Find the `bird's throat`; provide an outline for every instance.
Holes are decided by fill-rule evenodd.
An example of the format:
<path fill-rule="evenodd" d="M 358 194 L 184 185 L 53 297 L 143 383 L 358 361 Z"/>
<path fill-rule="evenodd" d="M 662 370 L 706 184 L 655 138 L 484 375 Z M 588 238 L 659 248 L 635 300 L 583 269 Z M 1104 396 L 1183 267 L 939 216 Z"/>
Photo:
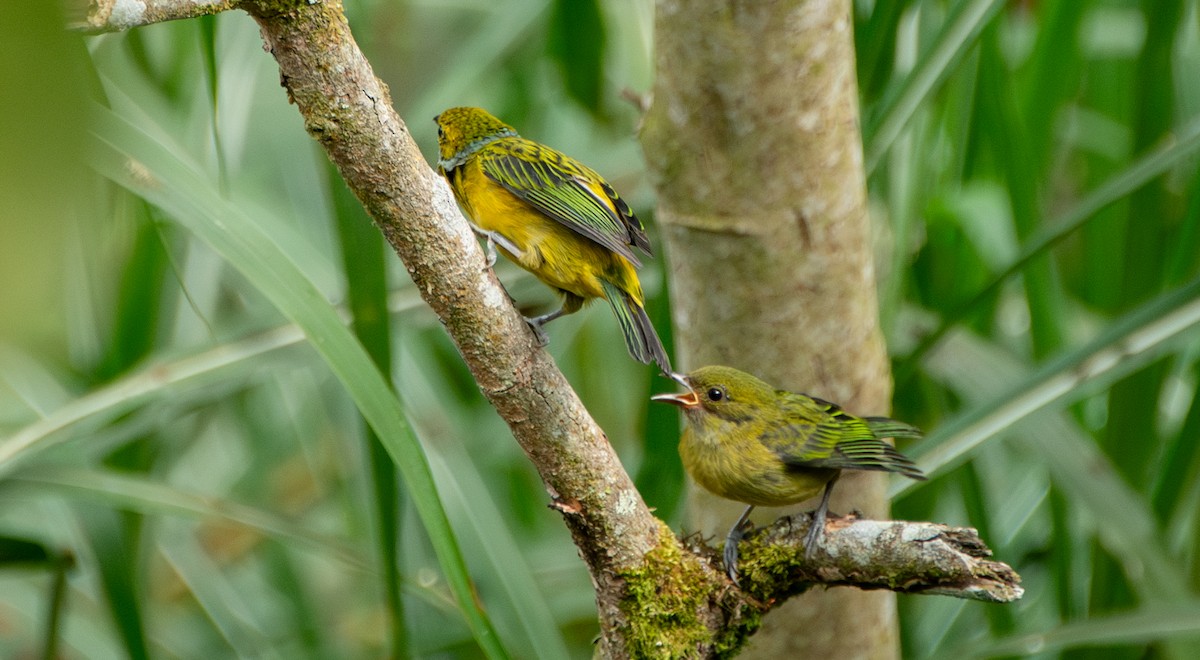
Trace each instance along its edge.
<path fill-rule="evenodd" d="M 472 141 L 465 146 L 448 159 L 439 159 L 439 165 L 443 170 L 448 172 L 462 165 L 473 155 L 489 144 L 498 140 L 510 137 L 517 137 L 518 134 L 513 130 L 506 128 L 494 134 Z"/>

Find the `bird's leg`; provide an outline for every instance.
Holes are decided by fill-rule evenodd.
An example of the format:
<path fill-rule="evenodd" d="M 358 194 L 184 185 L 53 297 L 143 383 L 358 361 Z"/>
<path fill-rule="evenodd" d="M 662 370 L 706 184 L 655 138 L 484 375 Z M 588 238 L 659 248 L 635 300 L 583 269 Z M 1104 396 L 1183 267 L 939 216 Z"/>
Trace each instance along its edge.
<path fill-rule="evenodd" d="M 569 291 L 562 290 L 558 291 L 564 296 L 563 304 L 558 310 L 536 317 L 525 317 L 526 321 L 531 327 L 538 338 L 540 346 L 545 346 L 548 342 L 548 338 L 542 327 L 546 324 L 562 316 L 579 311 L 583 307 L 584 299 Z"/>
<path fill-rule="evenodd" d="M 498 259 L 498 255 L 493 237 L 487 235 L 485 244 L 486 248 L 485 253 L 486 255 L 485 270 L 490 269 L 494 266 Z"/>
<path fill-rule="evenodd" d="M 496 247 L 498 245 L 518 259 L 524 258 L 524 251 L 519 248 L 510 240 L 498 232 L 486 230 L 471 222 L 470 225 L 473 231 L 478 235 L 486 239 L 486 258 L 487 256 L 486 268 L 490 268 L 494 266 L 498 258 Z"/>
<path fill-rule="evenodd" d="M 568 313 L 564 306 L 557 310 L 546 314 L 534 317 L 524 317 L 526 322 L 530 326 L 538 340 L 539 346 L 545 346 L 548 342 L 548 337 L 542 326 L 549 322 L 558 318 Z"/>
<path fill-rule="evenodd" d="M 825 525 L 829 501 L 834 484 L 837 480 L 837 475 L 826 484 L 819 504 L 813 515 L 810 527 L 805 536 L 805 559 L 811 559 L 816 549 L 816 545 L 823 533 Z"/>
<path fill-rule="evenodd" d="M 729 531 L 724 545 L 723 556 L 727 575 L 736 586 L 738 582 L 738 573 L 737 569 L 738 555 L 738 544 L 746 532 L 748 527 L 752 528 L 753 524 L 748 522 L 748 517 L 755 507 L 750 504 L 742 513 Z"/>

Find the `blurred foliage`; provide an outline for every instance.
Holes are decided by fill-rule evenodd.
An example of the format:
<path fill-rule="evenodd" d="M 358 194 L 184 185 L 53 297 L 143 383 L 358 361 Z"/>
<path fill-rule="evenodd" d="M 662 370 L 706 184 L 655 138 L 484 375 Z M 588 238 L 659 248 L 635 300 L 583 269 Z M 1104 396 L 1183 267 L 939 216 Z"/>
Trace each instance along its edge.
<path fill-rule="evenodd" d="M 590 657 L 597 623 L 589 578 L 533 469 L 489 407 L 394 257 L 382 249 L 285 99 L 252 21 L 239 12 L 96 37 L 64 34 L 53 2 L 0 4 L 0 115 L 6 128 L 0 143 L 0 503 L 0 656 L 173 657 L 477 657 Z M 1200 148 L 1200 9 L 1196 0 L 1042 2 L 857 0 L 854 5 L 864 132 L 884 320 L 898 375 L 894 414 L 932 431 L 912 452 L 936 478 L 921 486 L 897 485 L 896 516 L 975 526 L 1025 578 L 1026 598 L 1005 608 L 936 597 L 900 597 L 905 657 L 1200 657 Z M 445 107 L 476 103 L 602 171 L 653 227 L 653 201 L 636 142 L 637 111 L 621 97 L 652 89 L 653 9 L 649 2 L 350 0 L 350 23 L 427 156 L 434 157 L 431 117 Z M 549 349 L 606 432 L 648 500 L 677 529 L 684 528 L 674 414 L 648 406 L 647 395 L 672 386 L 627 358 L 610 314 L 587 311 L 551 325 Z M 398 482 L 383 453 L 403 446 L 395 437 L 371 441 L 360 413 L 384 414 L 389 387 L 370 370 L 368 354 L 385 367 L 404 407 L 396 423 L 414 429 L 428 461 L 400 462 L 401 474 L 431 473 L 438 490 L 400 487 L 393 507 L 381 504 Z M 547 289 L 503 261 L 497 271 L 526 313 L 555 304 Z M 668 306 L 660 258 L 643 271 L 651 309 L 665 330 Z M 484 614 L 457 605 L 452 552 L 461 552 Z M 364 351 L 344 328 L 328 327 L 337 311 L 352 319 Z M 479 646 L 487 625 L 495 625 L 502 650 Z M 434 508 L 444 510 L 454 534 L 435 532 Z"/>

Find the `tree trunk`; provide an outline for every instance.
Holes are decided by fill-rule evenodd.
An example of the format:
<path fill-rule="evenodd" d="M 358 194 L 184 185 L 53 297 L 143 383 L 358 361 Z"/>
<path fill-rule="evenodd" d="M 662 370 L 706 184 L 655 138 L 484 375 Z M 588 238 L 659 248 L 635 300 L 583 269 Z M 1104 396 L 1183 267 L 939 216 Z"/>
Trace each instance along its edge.
<path fill-rule="evenodd" d="M 859 414 L 886 414 L 891 394 L 889 366 L 879 327 L 862 161 L 850 2 L 846 0 L 790 0 L 778 2 L 659 1 L 656 19 L 657 78 L 653 102 L 643 129 L 643 146 L 658 189 L 658 219 L 667 247 L 678 363 L 685 370 L 708 364 L 725 364 L 748 370 L 776 385 L 830 399 Z M 893 658 L 897 652 L 894 594 L 834 589 L 809 592 L 771 613 L 750 646 L 750 657 Z M 835 491 L 830 510 L 844 513 L 856 508 L 870 517 L 886 517 L 887 505 L 881 475 L 845 474 Z M 741 507 L 698 492 L 690 501 L 695 523 L 707 534 L 723 535 Z M 763 510 L 758 521 L 774 520 L 780 510 Z M 808 501 L 795 508 L 809 511 L 816 503 Z"/>

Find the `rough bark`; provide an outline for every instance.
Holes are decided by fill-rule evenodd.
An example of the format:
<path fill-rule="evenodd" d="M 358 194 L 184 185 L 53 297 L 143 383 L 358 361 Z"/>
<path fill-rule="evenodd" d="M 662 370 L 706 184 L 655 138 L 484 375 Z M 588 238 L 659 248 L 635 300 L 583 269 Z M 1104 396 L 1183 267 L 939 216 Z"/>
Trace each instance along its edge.
<path fill-rule="evenodd" d="M 891 393 L 889 366 L 878 326 L 858 116 L 850 4 L 849 0 L 790 0 L 778 2 L 728 2 L 724 0 L 659 1 L 655 29 L 657 82 L 642 136 L 646 156 L 656 180 L 659 200 L 657 218 L 666 239 L 678 363 L 686 368 L 724 363 L 750 371 L 777 385 L 834 400 L 860 415 L 887 413 Z M 836 590 L 808 593 L 770 617 L 751 645 L 760 657 L 828 657 L 891 658 L 897 654 L 894 596 L 888 593 Z M 848 473 L 838 484 L 831 507 L 835 511 L 860 510 L 881 518 L 887 511 L 881 476 Z M 691 500 L 700 527 L 708 533 L 723 533 L 739 509 L 699 493 Z M 762 521 L 779 512 L 763 512 Z"/>
<path fill-rule="evenodd" d="M 814 585 L 829 586 L 846 585 L 865 590 L 882 589 L 905 593 L 941 594 L 995 603 L 1012 602 L 1023 595 L 1019 576 L 1006 564 L 990 560 L 991 553 L 973 528 L 958 528 L 932 523 L 863 520 L 850 516 L 831 520 L 815 561 L 805 561 L 802 539 L 811 521 L 811 515 L 784 516 L 748 537 L 742 565 L 745 572 L 743 586 L 761 600 L 782 599 L 807 590 Z"/>

